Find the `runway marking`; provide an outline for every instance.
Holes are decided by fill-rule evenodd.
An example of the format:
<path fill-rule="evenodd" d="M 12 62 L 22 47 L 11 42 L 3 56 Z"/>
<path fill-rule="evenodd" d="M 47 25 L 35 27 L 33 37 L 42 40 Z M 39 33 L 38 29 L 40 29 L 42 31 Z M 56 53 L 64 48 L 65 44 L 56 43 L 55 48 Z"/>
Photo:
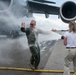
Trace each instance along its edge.
<path fill-rule="evenodd" d="M 0 70 L 10 70 L 19 71 L 23 71 L 34 72 L 38 72 L 51 73 L 63 73 L 65 71 L 61 70 L 50 70 L 40 69 L 34 70 L 27 68 L 22 68 L 10 67 L 0 67 Z M 69 72 L 74 73 L 74 71 L 72 70 Z"/>

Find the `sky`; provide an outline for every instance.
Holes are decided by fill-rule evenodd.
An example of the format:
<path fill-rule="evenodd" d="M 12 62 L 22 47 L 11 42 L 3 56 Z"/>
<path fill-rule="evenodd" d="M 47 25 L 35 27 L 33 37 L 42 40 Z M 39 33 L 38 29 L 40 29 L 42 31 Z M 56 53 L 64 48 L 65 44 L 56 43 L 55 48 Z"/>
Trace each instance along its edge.
<path fill-rule="evenodd" d="M 50 15 L 48 19 L 46 19 L 44 14 L 34 14 L 34 16 L 38 24 L 40 24 L 42 26 L 42 30 L 43 28 L 46 29 L 44 28 L 48 29 L 52 29 L 63 30 L 67 30 L 68 28 L 68 24 L 63 22 L 61 19 L 58 19 L 58 16 L 54 15 Z M 52 1 L 56 2 L 56 6 L 59 6 L 60 7 L 63 3 L 67 1 L 71 1 L 75 2 L 75 0 L 49 0 L 47 1 Z"/>

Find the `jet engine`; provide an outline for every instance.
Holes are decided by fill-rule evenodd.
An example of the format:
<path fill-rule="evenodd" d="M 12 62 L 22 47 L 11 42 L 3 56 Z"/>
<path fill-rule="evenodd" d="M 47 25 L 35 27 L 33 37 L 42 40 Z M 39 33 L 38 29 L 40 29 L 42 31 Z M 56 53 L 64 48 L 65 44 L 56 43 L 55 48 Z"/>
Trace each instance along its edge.
<path fill-rule="evenodd" d="M 69 21 L 73 21 L 76 20 L 76 4 L 75 3 L 71 1 L 68 1 L 64 3 L 60 8 L 60 15 L 63 22 L 68 23 Z"/>
<path fill-rule="evenodd" d="M 5 11 L 11 7 L 12 3 L 13 0 L 0 0 L 0 12 L 4 12 Z"/>
<path fill-rule="evenodd" d="M 17 0 L 19 1 L 15 0 L 0 0 L 0 12 L 3 11 L 4 11 L 10 8 L 11 9 L 7 12 L 8 16 L 10 16 L 9 13 L 13 13 L 11 14 L 18 18 L 21 18 L 25 16 L 28 17 L 32 17 L 33 15 L 33 13 L 39 13 L 44 14 L 44 12 L 47 19 L 50 13 L 51 14 L 59 15 L 60 18 L 61 16 L 62 21 L 66 23 L 70 22 L 68 21 L 72 21 L 76 20 L 76 3 L 72 1 L 68 1 L 63 3 L 61 6 L 61 7 L 54 6 L 46 4 L 46 3 L 50 3 L 55 4 L 55 2 L 53 2 L 45 0 Z M 3 14 L 3 13 L 4 12 L 0 13 Z M 12 8 L 11 6 L 12 4 Z"/>

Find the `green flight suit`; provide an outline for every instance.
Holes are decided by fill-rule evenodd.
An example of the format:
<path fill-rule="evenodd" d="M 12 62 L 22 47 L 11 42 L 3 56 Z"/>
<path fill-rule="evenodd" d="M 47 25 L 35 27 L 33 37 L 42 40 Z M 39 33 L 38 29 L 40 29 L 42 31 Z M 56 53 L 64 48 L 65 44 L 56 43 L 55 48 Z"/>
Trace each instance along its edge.
<path fill-rule="evenodd" d="M 32 30 L 34 29 L 28 28 L 21 28 L 21 31 L 26 33 L 26 34 L 28 41 L 29 48 L 32 55 L 30 59 L 31 66 L 32 64 L 35 68 L 35 70 L 38 66 L 40 62 L 40 49 L 38 43 L 36 42 L 35 31 Z"/>

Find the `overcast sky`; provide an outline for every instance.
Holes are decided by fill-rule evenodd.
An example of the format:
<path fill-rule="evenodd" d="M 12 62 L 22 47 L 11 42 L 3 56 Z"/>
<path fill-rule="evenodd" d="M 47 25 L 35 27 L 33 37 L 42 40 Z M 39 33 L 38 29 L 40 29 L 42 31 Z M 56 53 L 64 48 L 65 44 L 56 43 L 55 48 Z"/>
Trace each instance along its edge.
<path fill-rule="evenodd" d="M 46 29 L 44 28 L 49 29 L 53 29 L 64 30 L 68 29 L 68 24 L 64 23 L 61 19 L 58 19 L 58 16 L 52 15 L 51 14 L 47 20 L 45 17 L 45 15 L 35 14 L 34 15 L 34 16 L 38 24 L 38 28 L 39 26 L 40 28 L 43 27 L 42 28 Z M 56 2 L 56 6 L 59 6 L 60 7 L 64 2 L 69 1 L 67 0 L 49 0 L 47 1 L 52 1 Z M 74 1 L 75 3 L 76 0 L 69 0 L 70 1 Z M 40 23 L 41 27 L 40 26 L 39 25 Z"/>

